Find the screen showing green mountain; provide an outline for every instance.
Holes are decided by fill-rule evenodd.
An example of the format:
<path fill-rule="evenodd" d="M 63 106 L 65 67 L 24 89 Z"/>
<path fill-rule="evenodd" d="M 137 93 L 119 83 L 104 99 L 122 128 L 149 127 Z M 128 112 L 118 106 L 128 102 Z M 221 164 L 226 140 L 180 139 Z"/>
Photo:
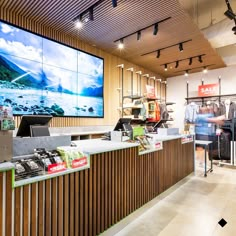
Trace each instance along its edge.
<path fill-rule="evenodd" d="M 104 117 L 103 85 L 104 83 L 104 60 L 101 58 L 70 47 L 64 45 L 32 33 L 4 22 L 0 21 L 0 105 L 11 107 L 14 115 L 39 114 L 58 116 L 97 117 Z"/>

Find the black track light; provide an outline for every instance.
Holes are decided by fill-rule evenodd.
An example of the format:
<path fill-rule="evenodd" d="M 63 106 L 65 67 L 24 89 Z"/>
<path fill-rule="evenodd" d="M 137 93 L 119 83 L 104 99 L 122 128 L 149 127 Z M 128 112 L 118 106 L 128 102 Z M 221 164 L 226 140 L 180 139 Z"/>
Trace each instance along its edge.
<path fill-rule="evenodd" d="M 141 31 L 138 31 L 137 34 L 137 40 L 139 41 L 141 38 Z"/>
<path fill-rule="evenodd" d="M 157 50 L 157 53 L 156 58 L 159 58 L 160 56 L 160 50 Z"/>
<path fill-rule="evenodd" d="M 229 9 L 223 14 L 226 16 L 231 20 L 234 19 L 236 19 L 236 15 L 230 10 Z"/>
<path fill-rule="evenodd" d="M 183 43 L 179 43 L 179 51 L 182 52 L 183 50 Z"/>
<path fill-rule="evenodd" d="M 185 76 L 188 76 L 188 70 L 185 71 Z"/>
<path fill-rule="evenodd" d="M 92 21 L 94 20 L 93 9 L 94 8 L 90 8 L 89 11 L 89 20 Z"/>
<path fill-rule="evenodd" d="M 125 48 L 124 47 L 124 45 L 123 38 L 119 40 L 118 48 L 121 49 Z"/>
<path fill-rule="evenodd" d="M 233 32 L 236 33 L 236 27 L 235 25 L 232 29 Z"/>
<path fill-rule="evenodd" d="M 167 68 L 167 64 L 164 65 L 164 70 L 167 71 L 168 69 Z"/>
<path fill-rule="evenodd" d="M 156 23 L 155 25 L 154 23 L 153 35 L 157 35 L 158 31 L 158 23 Z"/>
<path fill-rule="evenodd" d="M 192 58 L 189 58 L 189 65 L 192 65 Z"/>
<path fill-rule="evenodd" d="M 177 69 L 179 65 L 179 61 L 176 61 L 175 69 L 176 67 Z"/>
<path fill-rule="evenodd" d="M 203 73 L 207 73 L 208 71 L 206 66 L 204 66 L 203 71 Z"/>
<path fill-rule="evenodd" d="M 203 61 L 202 62 L 202 57 L 201 54 L 198 58 L 198 60 L 201 64 Z"/>
<path fill-rule="evenodd" d="M 112 5 L 113 7 L 117 7 L 117 0 L 112 0 Z"/>

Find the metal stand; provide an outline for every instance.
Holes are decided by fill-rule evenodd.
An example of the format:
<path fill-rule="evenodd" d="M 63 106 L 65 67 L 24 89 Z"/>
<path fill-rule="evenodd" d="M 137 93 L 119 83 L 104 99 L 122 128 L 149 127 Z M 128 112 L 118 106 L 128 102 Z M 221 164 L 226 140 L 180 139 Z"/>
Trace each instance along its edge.
<path fill-rule="evenodd" d="M 207 177 L 207 173 L 210 172 L 214 171 L 213 170 L 213 168 L 212 157 L 210 160 L 211 164 L 210 169 L 207 169 L 207 157 L 206 152 L 209 151 L 209 144 L 213 143 L 212 142 L 212 141 L 196 140 L 195 139 L 195 144 L 201 145 L 204 146 L 204 163 L 205 161 L 204 168 L 204 177 Z"/>

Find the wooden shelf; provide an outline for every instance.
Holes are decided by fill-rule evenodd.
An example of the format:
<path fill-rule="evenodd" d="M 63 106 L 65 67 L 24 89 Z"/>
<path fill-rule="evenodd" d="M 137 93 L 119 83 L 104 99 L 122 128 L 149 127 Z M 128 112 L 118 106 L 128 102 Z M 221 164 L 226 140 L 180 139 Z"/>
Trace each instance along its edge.
<path fill-rule="evenodd" d="M 128 95 L 130 96 L 123 96 L 123 99 L 127 98 L 132 99 L 138 99 L 143 98 L 143 96 L 133 95 L 134 96 Z"/>
<path fill-rule="evenodd" d="M 177 103 L 174 102 L 166 102 L 166 105 L 173 105 Z"/>

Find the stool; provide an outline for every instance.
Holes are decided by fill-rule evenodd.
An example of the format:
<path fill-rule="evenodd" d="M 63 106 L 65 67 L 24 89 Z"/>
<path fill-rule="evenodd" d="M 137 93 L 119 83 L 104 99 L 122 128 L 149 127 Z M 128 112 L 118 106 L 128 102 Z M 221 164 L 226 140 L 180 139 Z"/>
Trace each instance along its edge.
<path fill-rule="evenodd" d="M 199 140 L 195 140 L 195 144 L 200 145 L 202 145 L 204 148 L 204 159 L 205 163 L 204 168 L 204 177 L 207 177 L 207 172 L 211 171 L 210 172 L 214 171 L 213 170 L 213 167 L 212 158 L 210 159 L 211 163 L 211 165 L 210 169 L 207 170 L 207 162 L 206 151 L 209 150 L 209 144 L 213 143 L 212 142 L 212 141 Z"/>

